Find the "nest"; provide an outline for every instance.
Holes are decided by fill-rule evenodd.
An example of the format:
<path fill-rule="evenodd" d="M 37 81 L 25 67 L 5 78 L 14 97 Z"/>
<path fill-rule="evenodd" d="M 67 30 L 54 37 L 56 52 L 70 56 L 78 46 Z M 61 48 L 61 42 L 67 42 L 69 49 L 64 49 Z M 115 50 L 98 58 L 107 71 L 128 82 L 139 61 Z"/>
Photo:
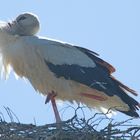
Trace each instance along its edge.
<path fill-rule="evenodd" d="M 10 121 L 9 123 L 5 121 L 3 115 L 1 115 L 0 128 L 0 140 L 123 140 L 139 140 L 140 138 L 140 125 L 130 125 L 130 123 L 133 119 L 133 118 L 126 120 L 122 122 L 114 122 L 114 120 L 107 118 L 105 114 L 99 113 L 94 114 L 91 118 L 86 120 L 85 118 L 79 118 L 76 111 L 82 108 L 75 109 L 75 115 L 70 119 L 66 121 L 64 121 L 59 124 L 54 123 L 52 124 L 48 124 L 40 126 L 38 126 L 31 124 L 24 124 L 20 123 L 17 119 L 17 122 L 14 122 L 13 116 L 17 118 L 18 119 L 15 115 L 9 108 L 4 108 L 8 111 L 7 112 L 11 119 L 11 123 Z M 103 128 L 99 125 L 101 125 L 103 121 L 108 121 L 107 125 Z M 121 129 L 124 125 L 126 129 Z M 97 128 L 100 127 L 100 129 Z"/>

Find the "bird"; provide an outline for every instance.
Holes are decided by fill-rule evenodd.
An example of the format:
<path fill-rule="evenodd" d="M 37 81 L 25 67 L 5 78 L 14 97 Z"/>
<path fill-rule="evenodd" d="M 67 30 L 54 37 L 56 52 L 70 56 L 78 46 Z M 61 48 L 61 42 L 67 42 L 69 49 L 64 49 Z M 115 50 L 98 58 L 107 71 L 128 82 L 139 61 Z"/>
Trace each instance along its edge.
<path fill-rule="evenodd" d="M 115 72 L 115 69 L 112 65 L 100 58 L 99 54 L 91 50 L 75 45 L 57 40 L 39 36 L 37 34 L 40 28 L 40 22 L 38 16 L 30 12 L 26 12 L 19 15 L 12 21 L 4 22 L 0 25 L 0 53 L 2 66 L 2 70 L 7 78 L 9 74 L 11 69 L 16 73 L 19 77 L 28 79 L 29 81 L 36 91 L 46 96 L 45 104 L 51 101 L 57 122 L 61 121 L 55 100 L 59 99 L 63 101 L 75 102 L 87 105 L 87 106 L 100 111 L 106 114 L 110 109 L 110 113 L 116 112 L 118 111 L 132 117 L 139 117 L 138 111 L 140 107 L 139 102 L 134 99 L 130 94 L 137 96 L 138 94 L 132 89 L 122 83 L 118 80 L 111 74 Z"/>

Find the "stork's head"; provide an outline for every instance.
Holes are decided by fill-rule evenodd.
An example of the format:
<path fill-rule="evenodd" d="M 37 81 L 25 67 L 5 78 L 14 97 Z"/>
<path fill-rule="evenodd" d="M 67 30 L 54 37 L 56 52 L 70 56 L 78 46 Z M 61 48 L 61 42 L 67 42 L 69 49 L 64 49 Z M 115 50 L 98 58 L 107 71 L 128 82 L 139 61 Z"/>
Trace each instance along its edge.
<path fill-rule="evenodd" d="M 10 22 L 8 22 L 7 27 L 7 31 L 12 34 L 14 35 L 27 36 L 35 35 L 38 32 L 39 28 L 40 24 L 39 26 L 39 21 L 36 15 L 29 13 L 26 13 L 22 14 L 17 17 L 16 18 L 14 21 Z"/>

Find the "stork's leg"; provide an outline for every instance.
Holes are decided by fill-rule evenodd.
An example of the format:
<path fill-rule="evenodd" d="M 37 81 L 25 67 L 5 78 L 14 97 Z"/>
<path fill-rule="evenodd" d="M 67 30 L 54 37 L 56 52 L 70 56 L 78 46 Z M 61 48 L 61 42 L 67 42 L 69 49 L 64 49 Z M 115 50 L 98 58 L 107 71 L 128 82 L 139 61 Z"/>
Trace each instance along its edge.
<path fill-rule="evenodd" d="M 49 102 L 50 100 L 53 108 L 53 110 L 55 115 L 56 123 L 60 123 L 61 121 L 61 120 L 58 110 L 55 99 L 55 97 L 57 94 L 53 91 L 50 93 L 49 93 L 46 99 L 45 104 Z"/>

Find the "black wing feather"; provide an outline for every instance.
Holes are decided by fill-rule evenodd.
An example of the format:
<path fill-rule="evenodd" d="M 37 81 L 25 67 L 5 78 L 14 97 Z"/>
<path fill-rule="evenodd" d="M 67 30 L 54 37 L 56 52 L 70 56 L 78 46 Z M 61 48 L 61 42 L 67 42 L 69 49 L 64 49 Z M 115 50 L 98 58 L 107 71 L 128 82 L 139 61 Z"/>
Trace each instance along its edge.
<path fill-rule="evenodd" d="M 108 96 L 112 96 L 114 95 L 112 89 L 112 80 L 107 76 L 109 75 L 97 67 L 95 68 L 87 67 L 83 67 L 78 65 L 72 64 L 74 65 L 69 65 L 65 64 L 61 65 L 56 65 L 52 63 L 48 62 L 45 59 L 45 62 L 49 68 L 55 75 L 58 78 L 63 77 L 68 80 L 72 80 L 88 86 L 89 87 L 96 89 L 100 91 L 104 91 Z"/>

